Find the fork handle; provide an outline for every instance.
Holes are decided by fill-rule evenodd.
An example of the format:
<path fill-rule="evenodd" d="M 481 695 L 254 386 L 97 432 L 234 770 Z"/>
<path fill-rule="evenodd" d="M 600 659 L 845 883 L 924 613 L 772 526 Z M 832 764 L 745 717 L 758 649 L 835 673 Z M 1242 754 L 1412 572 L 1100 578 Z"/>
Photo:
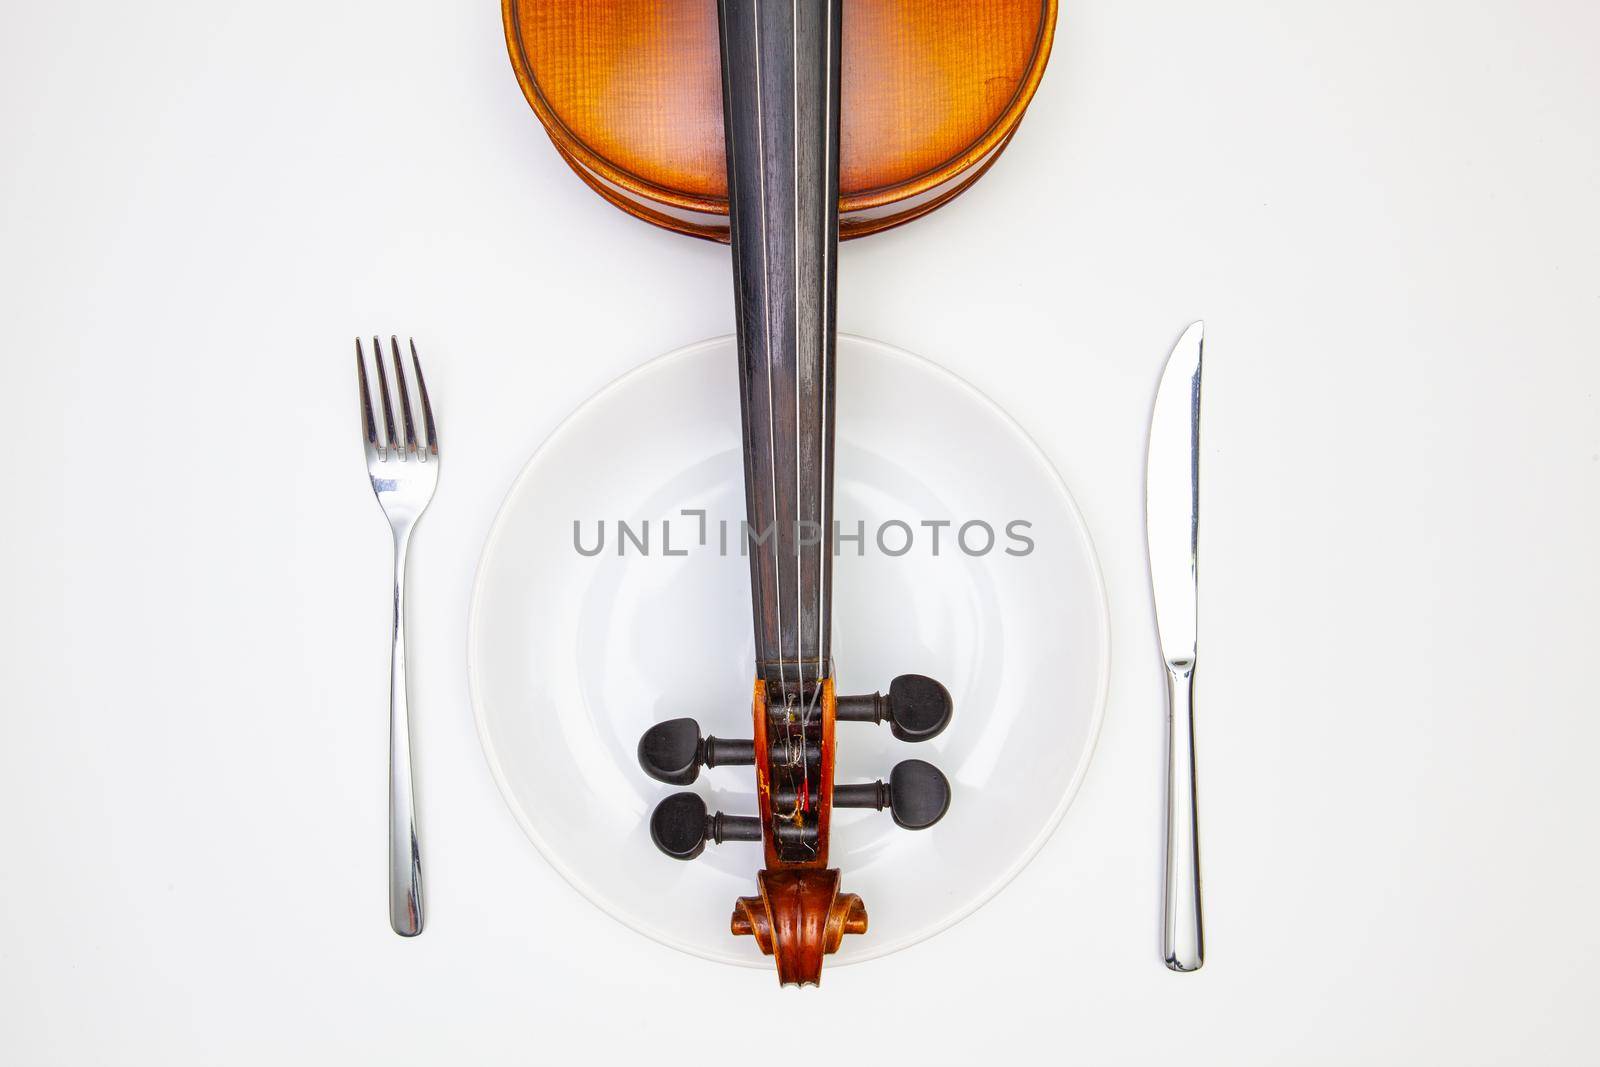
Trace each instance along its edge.
<path fill-rule="evenodd" d="M 405 623 L 405 580 L 410 530 L 396 532 L 394 550 L 393 637 L 391 667 L 390 706 L 389 842 L 389 909 L 392 928 L 398 935 L 410 937 L 420 934 L 423 924 L 423 906 L 420 856 L 415 826 L 407 687 Z"/>
<path fill-rule="evenodd" d="M 1203 963 L 1203 935 L 1198 827 L 1193 694 L 1194 666 L 1192 662 L 1180 667 L 1168 666 L 1169 728 L 1164 929 L 1163 945 L 1166 964 L 1172 970 L 1183 972 L 1198 970 Z"/>

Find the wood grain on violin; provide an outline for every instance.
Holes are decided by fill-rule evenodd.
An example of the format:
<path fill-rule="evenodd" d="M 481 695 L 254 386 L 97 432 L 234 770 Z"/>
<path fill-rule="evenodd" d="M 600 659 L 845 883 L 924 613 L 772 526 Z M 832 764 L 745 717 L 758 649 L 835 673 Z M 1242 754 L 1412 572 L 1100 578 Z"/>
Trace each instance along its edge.
<path fill-rule="evenodd" d="M 512 65 L 524 93 L 563 158 L 599 195 L 631 214 L 675 231 L 728 241 L 726 163 L 717 3 L 713 0 L 501 0 Z M 1018 126 L 1045 69 L 1056 24 L 1057 0 L 850 0 L 844 5 L 842 32 L 842 126 L 839 156 L 840 236 L 850 238 L 889 228 L 936 209 L 963 191 L 997 158 Z"/>

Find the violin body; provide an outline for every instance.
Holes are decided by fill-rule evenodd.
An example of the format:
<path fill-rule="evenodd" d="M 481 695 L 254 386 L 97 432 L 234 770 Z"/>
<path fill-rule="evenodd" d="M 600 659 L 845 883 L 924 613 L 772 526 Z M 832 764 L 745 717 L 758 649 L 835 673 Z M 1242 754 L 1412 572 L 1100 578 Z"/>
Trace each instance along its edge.
<path fill-rule="evenodd" d="M 517 0 L 503 0 L 508 44 L 522 87 L 564 158 L 606 200 L 658 226 L 731 243 L 746 495 L 743 553 L 749 560 L 756 659 L 749 741 L 704 736 L 692 718 L 671 719 L 646 730 L 637 750 L 642 770 L 661 782 L 686 787 L 708 766 L 752 766 L 757 815 L 713 814 L 695 791 L 676 792 L 659 802 L 650 820 L 651 841 L 669 858 L 692 861 L 709 843 L 762 842 L 758 894 L 736 900 L 729 928 L 773 958 L 782 984 L 817 984 L 825 956 L 868 928 L 867 907 L 828 863 L 833 812 L 841 808 L 888 809 L 898 827 L 921 831 L 939 822 L 951 805 L 951 784 L 934 765 L 915 758 L 898 762 L 886 782 L 834 783 L 837 723 L 887 723 L 898 741 L 917 743 L 937 737 L 951 721 L 953 703 L 945 687 L 922 674 L 897 676 L 886 695 L 836 696 L 831 642 L 832 564 L 839 524 L 833 509 L 837 261 L 839 239 L 898 225 L 945 204 L 979 177 L 1011 137 L 1041 74 L 1055 25 L 1055 0 Z"/>
<path fill-rule="evenodd" d="M 565 161 L 602 197 L 632 215 L 678 232 L 727 242 L 728 191 L 717 0 L 501 0 L 512 64 L 524 94 Z M 1054 34 L 1058 0 L 848 0 L 843 9 L 841 64 L 842 117 L 839 150 L 840 237 L 847 239 L 890 228 L 932 211 L 963 192 L 994 162 L 1014 134 L 1044 71 Z"/>

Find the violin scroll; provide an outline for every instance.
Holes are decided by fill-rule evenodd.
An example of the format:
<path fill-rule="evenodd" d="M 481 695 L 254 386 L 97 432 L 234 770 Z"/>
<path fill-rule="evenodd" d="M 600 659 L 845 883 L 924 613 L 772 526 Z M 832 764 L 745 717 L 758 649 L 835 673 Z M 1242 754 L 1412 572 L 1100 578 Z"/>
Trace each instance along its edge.
<path fill-rule="evenodd" d="M 823 956 L 837 952 L 846 934 L 866 934 L 868 921 L 865 907 L 859 895 L 839 892 L 840 873 L 837 869 L 795 868 L 766 869 L 758 873 L 759 896 L 738 898 L 729 927 L 735 936 L 753 936 L 763 954 L 773 956 L 781 985 L 819 985 Z"/>

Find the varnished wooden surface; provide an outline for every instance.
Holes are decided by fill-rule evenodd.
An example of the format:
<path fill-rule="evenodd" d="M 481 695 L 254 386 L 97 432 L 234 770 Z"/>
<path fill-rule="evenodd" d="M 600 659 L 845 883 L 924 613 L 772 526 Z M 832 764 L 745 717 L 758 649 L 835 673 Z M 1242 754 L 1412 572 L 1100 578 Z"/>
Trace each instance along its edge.
<path fill-rule="evenodd" d="M 703 236 L 724 236 L 727 199 L 716 0 L 503 0 L 508 47 L 522 89 L 565 159 L 608 200 L 650 221 Z M 883 228 L 928 209 L 928 201 L 959 192 L 968 173 L 990 163 L 1018 124 L 1047 61 L 1056 17 L 1056 0 L 845 0 L 842 44 L 841 233 L 847 237 Z"/>
<path fill-rule="evenodd" d="M 773 744 L 781 740 L 772 728 L 777 715 L 769 701 L 769 684 L 759 677 L 754 683 L 752 701 L 752 725 L 756 760 L 754 768 L 757 806 L 763 825 L 764 859 L 768 868 L 791 867 L 827 867 L 833 803 L 833 781 L 836 758 L 836 694 L 832 678 L 825 678 L 820 686 L 818 712 L 810 726 L 810 737 L 817 745 L 818 760 L 797 778 L 816 782 L 817 802 L 816 811 L 805 818 L 817 831 L 816 849 L 800 859 L 782 857 L 777 845 L 776 816 L 773 797 L 777 791 L 797 788 L 796 776 L 772 765 L 769 757 Z"/>
<path fill-rule="evenodd" d="M 796 869 L 764 870 L 758 874 L 759 896 L 738 898 L 729 926 L 734 936 L 753 936 L 762 952 L 773 957 L 781 985 L 819 985 L 824 956 L 836 952 L 847 934 L 861 935 L 867 932 L 868 919 L 865 907 L 859 895 L 840 892 L 840 872 L 835 869 Z"/>
<path fill-rule="evenodd" d="M 806 859 L 787 859 L 779 852 L 776 837 L 780 813 L 773 811 L 774 771 L 769 755 L 774 741 L 768 682 L 758 677 L 753 686 L 752 712 L 757 803 L 762 821 L 765 868 L 758 875 L 760 896 L 737 898 L 730 926 L 733 935 L 753 936 L 764 954 L 773 956 L 781 984 L 819 984 L 823 956 L 836 952 L 845 935 L 867 933 L 867 911 L 859 895 L 839 892 L 840 872 L 827 866 L 833 795 L 836 700 L 832 678 L 822 681 L 816 729 L 818 761 L 797 778 L 816 780 L 818 801 L 815 812 L 800 818 L 816 827 L 818 848 Z M 794 773 L 780 771 L 791 790 L 797 783 Z"/>

